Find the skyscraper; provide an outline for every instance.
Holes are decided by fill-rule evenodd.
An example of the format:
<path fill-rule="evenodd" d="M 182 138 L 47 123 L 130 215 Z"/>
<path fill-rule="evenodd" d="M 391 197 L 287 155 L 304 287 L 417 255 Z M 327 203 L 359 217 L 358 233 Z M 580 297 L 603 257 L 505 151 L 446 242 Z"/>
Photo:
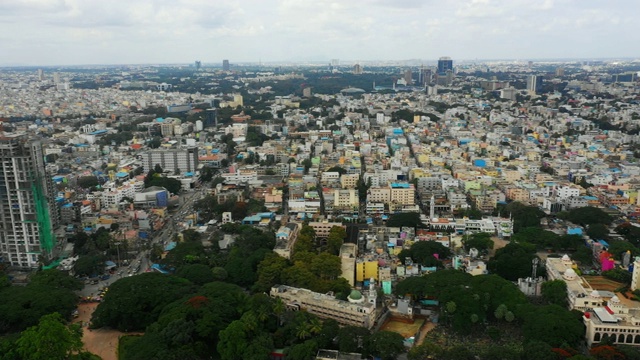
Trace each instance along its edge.
<path fill-rule="evenodd" d="M 441 57 L 438 61 L 438 74 L 444 75 L 449 70 L 453 71 L 453 62 L 451 58 L 449 57 Z"/>
<path fill-rule="evenodd" d="M 230 69 L 230 65 L 229 60 L 225 59 L 224 58 L 222 65 L 223 71 L 229 71 Z"/>
<path fill-rule="evenodd" d="M 54 72 L 53 76 L 53 80 L 54 84 L 56 84 L 60 83 L 60 74 L 58 72 Z"/>
<path fill-rule="evenodd" d="M 12 266 L 23 268 L 37 268 L 39 264 L 39 255 L 50 260 L 55 243 L 54 229 L 58 226 L 58 215 L 53 203 L 53 195 L 54 191 L 52 181 L 45 171 L 44 157 L 41 142 L 29 139 L 25 134 L 1 134 L 0 139 L 0 258 Z"/>
<path fill-rule="evenodd" d="M 409 86 L 413 84 L 413 77 L 412 70 L 410 69 L 406 69 L 404 72 L 404 79 L 407 85 Z"/>
<path fill-rule="evenodd" d="M 199 61 L 195 61 L 195 67 L 197 71 L 201 69 L 201 65 L 202 65 L 201 61 L 197 60 Z"/>
<path fill-rule="evenodd" d="M 353 74 L 358 75 L 362 74 L 363 73 L 363 69 L 361 65 L 359 64 L 355 64 L 353 68 Z"/>
<path fill-rule="evenodd" d="M 528 77 L 527 75 L 527 90 L 531 93 L 537 93 L 541 91 L 543 84 L 543 78 L 540 76 L 533 75 L 529 75 Z"/>

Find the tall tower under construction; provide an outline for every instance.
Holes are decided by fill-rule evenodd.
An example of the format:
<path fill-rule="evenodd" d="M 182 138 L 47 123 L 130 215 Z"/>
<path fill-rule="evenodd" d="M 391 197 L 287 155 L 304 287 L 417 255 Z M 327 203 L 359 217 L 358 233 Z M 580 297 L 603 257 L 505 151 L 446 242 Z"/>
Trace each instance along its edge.
<path fill-rule="evenodd" d="M 55 245 L 55 236 L 53 231 L 58 225 L 58 219 L 53 202 L 53 185 L 51 180 L 46 174 L 42 145 L 39 141 L 31 139 L 24 134 L 0 133 L 0 261 L 4 262 L 19 268 L 38 268 L 41 256 L 45 259 L 50 259 Z"/>

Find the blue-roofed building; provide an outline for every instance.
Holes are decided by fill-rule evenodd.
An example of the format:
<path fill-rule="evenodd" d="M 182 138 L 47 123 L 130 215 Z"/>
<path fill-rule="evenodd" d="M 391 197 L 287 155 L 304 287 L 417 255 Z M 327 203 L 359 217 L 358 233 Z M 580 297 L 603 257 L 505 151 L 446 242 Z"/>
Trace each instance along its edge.
<path fill-rule="evenodd" d="M 583 229 L 579 227 L 575 227 L 575 228 L 568 227 L 567 230 L 567 234 L 570 235 L 577 235 L 582 236 L 583 234 Z"/>

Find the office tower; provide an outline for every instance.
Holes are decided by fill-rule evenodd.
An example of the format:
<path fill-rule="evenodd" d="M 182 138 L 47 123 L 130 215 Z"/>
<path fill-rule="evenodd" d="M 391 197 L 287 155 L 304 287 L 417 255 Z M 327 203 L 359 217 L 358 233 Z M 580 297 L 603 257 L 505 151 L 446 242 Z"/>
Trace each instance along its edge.
<path fill-rule="evenodd" d="M 527 78 L 527 90 L 531 93 L 537 93 L 541 91 L 542 87 L 542 82 L 543 78 L 540 76 L 533 75 L 529 75 Z"/>
<path fill-rule="evenodd" d="M 214 108 L 210 108 L 205 110 L 205 116 L 203 124 L 204 128 L 212 127 L 216 127 L 217 125 L 217 110 Z"/>
<path fill-rule="evenodd" d="M 413 84 L 413 79 L 412 70 L 410 69 L 406 69 L 404 73 L 404 79 L 406 83 L 408 86 Z"/>
<path fill-rule="evenodd" d="M 559 76 L 564 76 L 565 74 L 565 69 L 561 67 L 557 68 L 556 67 L 555 74 L 555 75 L 561 77 Z"/>
<path fill-rule="evenodd" d="M 195 61 L 196 72 L 197 71 L 201 69 L 201 61 Z"/>
<path fill-rule="evenodd" d="M 54 190 L 51 178 L 46 174 L 42 144 L 38 141 L 31 140 L 24 134 L 6 134 L 0 135 L 0 256 L 3 262 L 19 268 L 38 268 L 40 255 L 45 259 L 50 259 L 55 245 L 54 229 L 58 226 L 58 219 L 57 210 L 53 202 Z"/>
<path fill-rule="evenodd" d="M 355 64 L 353 68 L 353 74 L 358 75 L 362 74 L 363 73 L 363 69 L 361 65 L 359 64 Z"/>
<path fill-rule="evenodd" d="M 58 72 L 54 72 L 53 76 L 53 80 L 54 84 L 56 84 L 60 83 L 60 74 Z"/>
<path fill-rule="evenodd" d="M 222 65 L 223 71 L 229 71 L 230 69 L 230 65 L 229 60 L 225 59 L 224 58 Z"/>
<path fill-rule="evenodd" d="M 438 74 L 442 74 L 442 75 L 446 74 L 448 70 L 454 71 L 453 70 L 453 62 L 451 58 L 449 57 L 441 57 L 438 61 Z"/>
<path fill-rule="evenodd" d="M 39 69 L 37 70 L 38 80 L 42 81 L 43 79 L 44 81 L 44 74 L 43 69 Z"/>

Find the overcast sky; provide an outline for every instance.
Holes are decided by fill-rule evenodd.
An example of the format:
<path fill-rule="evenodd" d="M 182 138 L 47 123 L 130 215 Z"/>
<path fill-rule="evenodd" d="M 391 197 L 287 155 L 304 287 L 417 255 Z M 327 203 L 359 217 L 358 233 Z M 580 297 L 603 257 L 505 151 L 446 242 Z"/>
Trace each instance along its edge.
<path fill-rule="evenodd" d="M 384 0 L 97 0 L 0 0 L 0 65 L 132 64 L 137 63 L 190 63 L 198 59 L 205 63 L 220 63 L 224 58 L 233 62 L 322 61 L 337 59 L 344 61 L 434 59 L 448 55 L 454 59 L 517 59 L 522 60 L 552 58 L 639 58 L 640 28 L 637 18 L 640 13 L 640 1 L 632 0 Z"/>

